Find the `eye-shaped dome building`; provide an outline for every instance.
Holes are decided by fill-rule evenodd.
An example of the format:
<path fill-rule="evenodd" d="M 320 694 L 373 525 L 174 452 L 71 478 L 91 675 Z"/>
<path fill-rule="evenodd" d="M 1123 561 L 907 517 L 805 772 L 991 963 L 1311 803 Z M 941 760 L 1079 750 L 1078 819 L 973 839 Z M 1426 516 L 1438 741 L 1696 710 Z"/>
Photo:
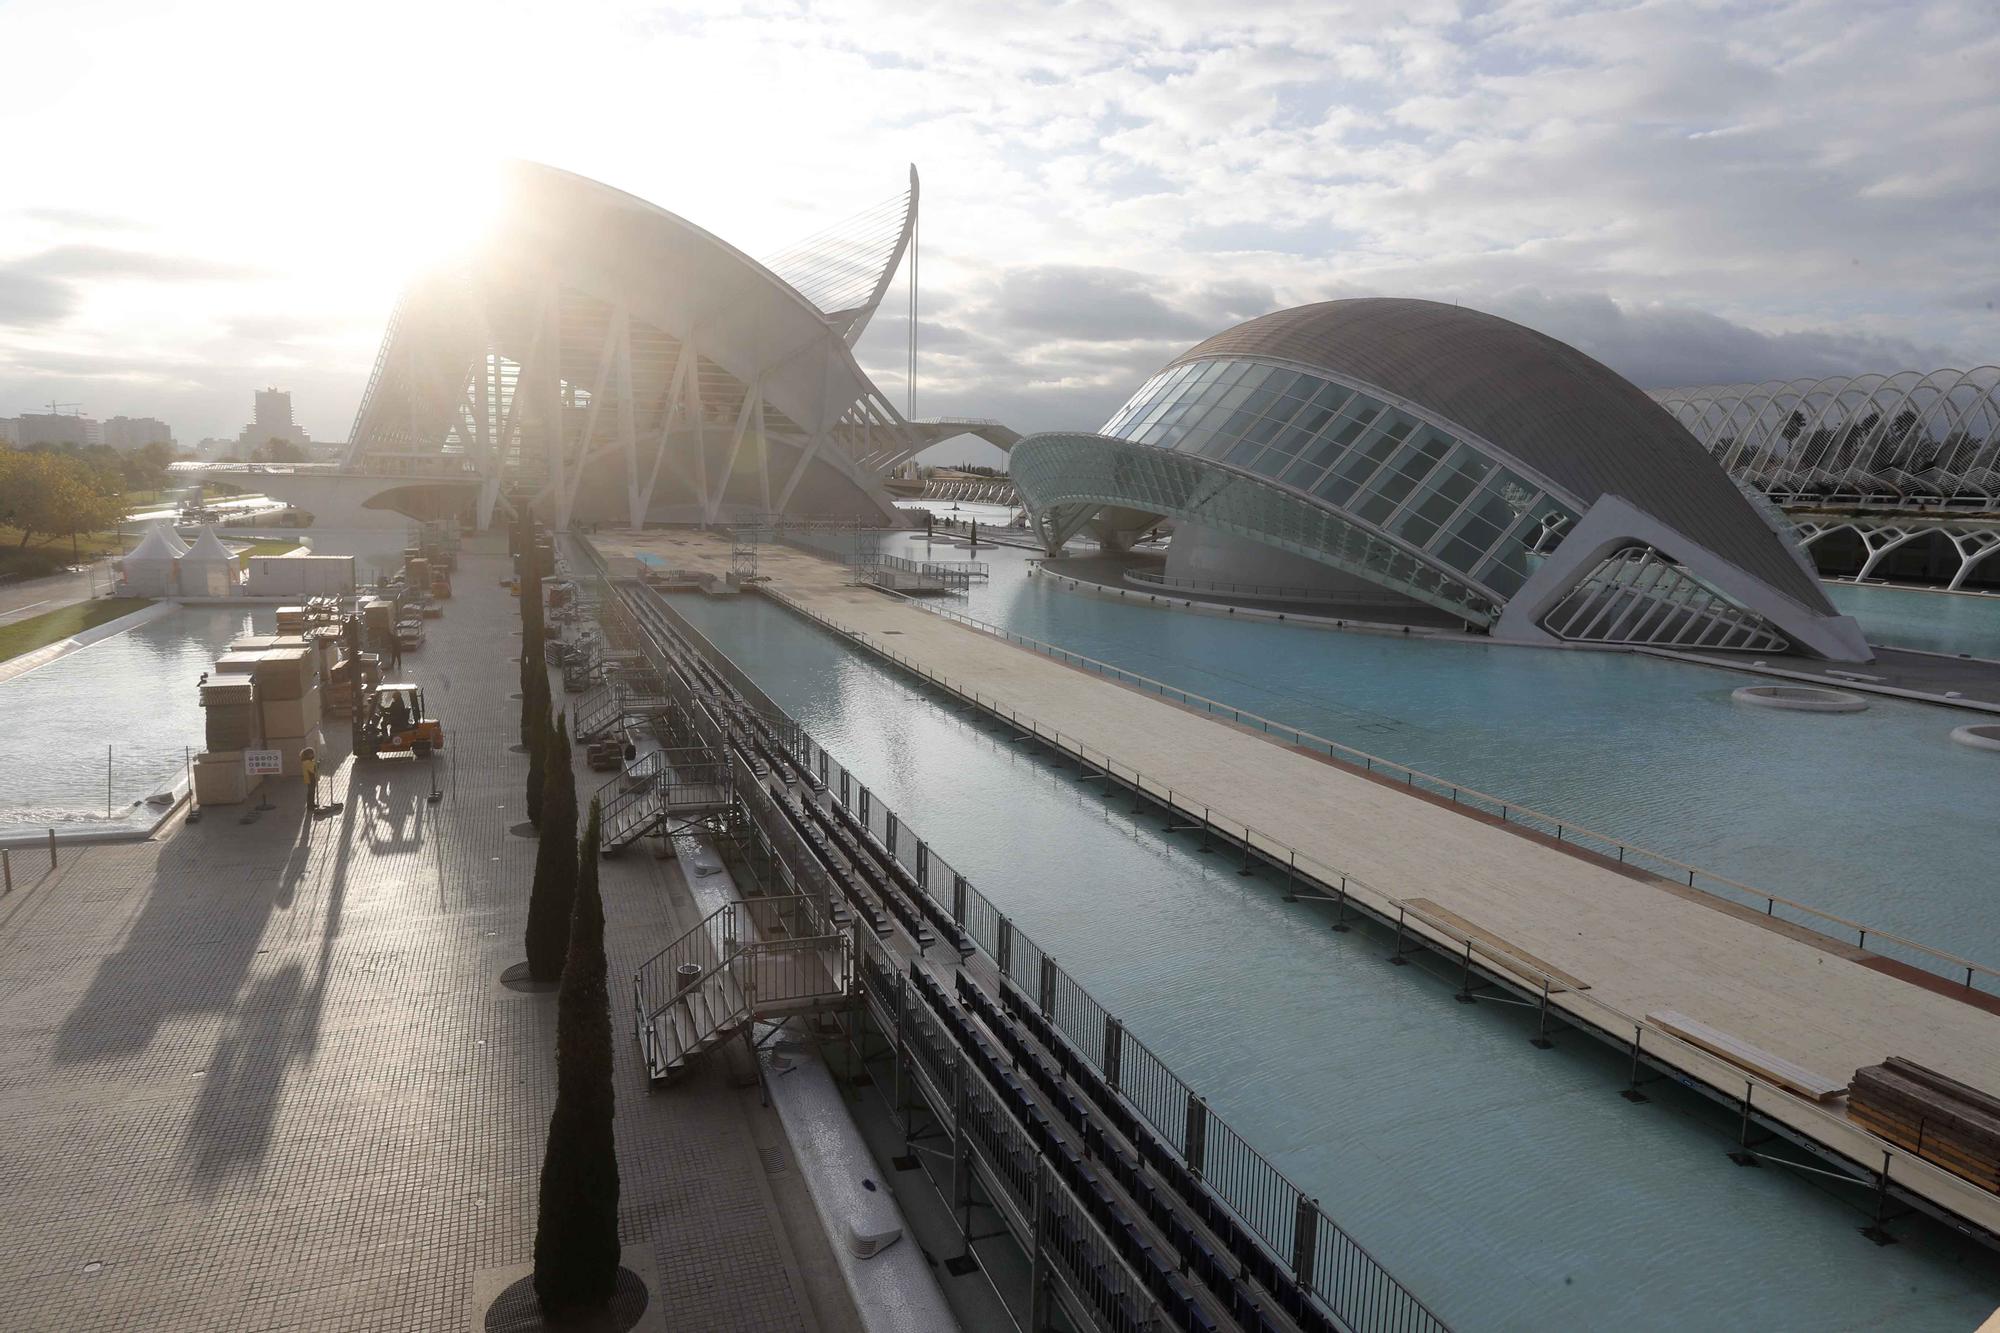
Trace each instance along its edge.
<path fill-rule="evenodd" d="M 1836 612 L 1777 511 L 1739 488 L 1665 409 L 1614 371 L 1564 343 L 1490 314 L 1429 301 L 1369 298 L 1322 303 L 1266 314 L 1201 342 L 1143 385 L 1097 434 L 1057 432 L 1027 437 L 1013 447 L 1010 471 L 1051 554 L 1087 526 L 1112 544 L 1169 518 L 1175 525 L 1167 572 L 1179 587 L 1285 584 L 1367 604 L 1431 606 L 1503 640 L 1801 653 L 1864 662 L 1871 655 L 1856 623 Z"/>

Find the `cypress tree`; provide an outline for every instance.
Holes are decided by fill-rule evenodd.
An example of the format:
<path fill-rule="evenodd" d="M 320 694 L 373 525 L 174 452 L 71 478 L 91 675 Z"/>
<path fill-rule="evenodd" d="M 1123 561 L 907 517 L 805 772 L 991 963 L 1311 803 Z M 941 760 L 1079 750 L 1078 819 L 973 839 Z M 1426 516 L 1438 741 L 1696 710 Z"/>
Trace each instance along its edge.
<path fill-rule="evenodd" d="M 525 940 L 530 975 L 539 982 L 555 982 L 563 971 L 574 895 L 577 864 L 577 809 L 565 718 L 558 714 L 555 728 L 547 735 L 539 842 Z"/>
<path fill-rule="evenodd" d="M 524 560 L 521 584 L 522 645 L 520 662 L 521 678 L 523 744 L 533 746 L 536 733 L 530 701 L 536 691 L 536 681 L 538 677 L 546 695 L 546 669 L 540 575 L 532 569 L 532 547 L 529 556 Z"/>
<path fill-rule="evenodd" d="M 551 701 L 544 675 L 538 690 L 532 677 L 523 702 L 524 724 L 531 734 L 526 792 L 526 810 L 530 824 L 540 827 L 546 786 L 546 768 L 551 752 L 550 742 L 552 734 L 548 718 Z"/>
<path fill-rule="evenodd" d="M 619 1266 L 618 1206 L 619 1182 L 614 1129 L 615 1097 L 602 903 L 598 887 L 599 803 L 593 800 L 579 858 L 557 1019 L 558 1093 L 550 1124 L 540 1184 L 533 1284 L 542 1310 L 550 1316 L 605 1306 L 614 1294 Z"/>

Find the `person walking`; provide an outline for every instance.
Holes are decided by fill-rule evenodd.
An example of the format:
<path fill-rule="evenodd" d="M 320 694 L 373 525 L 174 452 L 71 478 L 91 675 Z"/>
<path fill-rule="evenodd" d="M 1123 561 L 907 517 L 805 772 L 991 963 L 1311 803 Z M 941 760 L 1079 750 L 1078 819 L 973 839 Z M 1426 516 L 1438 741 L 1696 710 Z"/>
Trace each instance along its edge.
<path fill-rule="evenodd" d="M 307 811 L 309 816 L 318 812 L 317 787 L 319 779 L 319 768 L 314 747 L 304 747 L 300 753 L 300 772 L 305 787 Z"/>
<path fill-rule="evenodd" d="M 390 669 L 394 672 L 400 672 L 402 649 L 400 635 L 392 634 L 389 641 L 390 653 Z"/>

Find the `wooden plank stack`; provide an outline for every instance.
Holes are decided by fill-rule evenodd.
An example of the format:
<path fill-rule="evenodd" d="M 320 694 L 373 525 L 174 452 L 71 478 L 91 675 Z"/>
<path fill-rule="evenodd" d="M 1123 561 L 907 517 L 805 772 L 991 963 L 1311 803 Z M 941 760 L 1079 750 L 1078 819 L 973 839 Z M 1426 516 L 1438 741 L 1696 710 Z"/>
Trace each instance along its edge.
<path fill-rule="evenodd" d="M 2000 1194 L 2000 1099 L 1901 1057 L 1891 1056 L 1882 1064 L 1856 1070 L 1848 1101 L 1848 1117 L 1878 1136 L 1988 1190 Z"/>

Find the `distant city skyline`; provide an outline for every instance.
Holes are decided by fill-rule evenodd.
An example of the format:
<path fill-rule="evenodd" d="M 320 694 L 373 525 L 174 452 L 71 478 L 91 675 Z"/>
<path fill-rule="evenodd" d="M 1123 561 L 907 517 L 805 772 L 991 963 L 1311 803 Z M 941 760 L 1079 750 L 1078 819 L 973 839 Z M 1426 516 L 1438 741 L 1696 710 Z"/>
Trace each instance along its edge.
<path fill-rule="evenodd" d="M 387 314 L 412 268 L 477 230 L 486 178 L 478 125 L 441 67 L 536 72 L 536 114 L 509 116 L 507 150 L 606 180 L 765 255 L 894 191 L 912 159 L 926 173 L 918 413 L 993 415 L 1025 429 L 1098 426 L 1133 384 L 1206 335 L 1264 310 L 1377 292 L 1465 302 L 1566 339 L 1649 388 L 2000 360 L 1989 223 L 2000 197 L 2000 101 L 1990 93 L 2000 16 L 1988 3 L 1782 4 L 1597 11 L 1531 0 L 1486 13 L 1448 4 L 1052 6 L 1029 2 L 920 12 L 867 2 L 830 9 L 702 3 L 647 14 L 587 3 L 565 18 L 565 42 L 590 62 L 548 62 L 540 24 L 490 21 L 481 7 L 361 5 L 333 31 L 311 13 L 224 4 L 170 13 L 119 0 L 89 6 L 18 0 L 0 10 L 0 43 L 42 57 L 15 65 L 1 119 L 12 187 L 0 218 L 0 410 L 79 400 L 99 415 L 159 415 L 185 440 L 237 435 L 248 395 L 273 382 L 295 390 L 298 426 L 319 440 L 345 439 Z M 239 71 L 277 53 L 297 88 L 368 81 L 415 91 L 388 101 L 274 96 L 246 114 Z M 859 353 L 900 404 L 905 327 L 894 292 Z M 160 49 L 177 53 L 173 95 L 154 95 Z"/>

